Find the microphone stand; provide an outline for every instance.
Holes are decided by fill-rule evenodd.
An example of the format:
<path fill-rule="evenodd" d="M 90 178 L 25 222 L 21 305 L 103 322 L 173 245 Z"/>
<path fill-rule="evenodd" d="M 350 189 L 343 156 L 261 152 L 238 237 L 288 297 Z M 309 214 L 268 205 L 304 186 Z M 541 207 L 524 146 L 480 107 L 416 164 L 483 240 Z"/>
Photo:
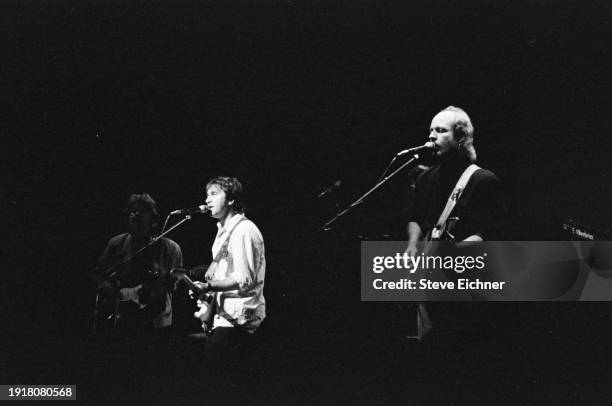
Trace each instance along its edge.
<path fill-rule="evenodd" d="M 387 176 L 381 179 L 369 190 L 363 195 L 356 200 L 347 207 L 338 213 L 332 218 L 320 227 L 316 232 L 324 231 L 328 231 L 330 225 L 343 216 L 362 203 L 365 199 L 368 196 L 383 185 L 390 179 L 398 173 L 403 169 L 414 162 L 419 159 L 419 154 L 414 154 L 410 160 L 403 164 L 397 169 Z"/>
<path fill-rule="evenodd" d="M 184 218 L 159 235 L 151 238 L 151 239 L 148 243 L 128 257 L 128 258 L 109 267 L 105 270 L 102 273 L 105 278 L 114 278 L 118 271 L 117 268 L 129 262 L 158 241 L 171 231 L 192 218 L 191 214 L 187 214 Z M 100 294 L 100 288 L 96 289 L 96 293 L 92 331 L 93 335 L 96 335 L 97 325 L 97 320 L 99 312 Z M 117 318 L 119 299 L 117 297 L 115 305 L 115 310 L 113 313 L 113 326 L 116 327 L 117 323 Z M 170 214 L 166 219 L 165 225 L 170 217 Z"/>

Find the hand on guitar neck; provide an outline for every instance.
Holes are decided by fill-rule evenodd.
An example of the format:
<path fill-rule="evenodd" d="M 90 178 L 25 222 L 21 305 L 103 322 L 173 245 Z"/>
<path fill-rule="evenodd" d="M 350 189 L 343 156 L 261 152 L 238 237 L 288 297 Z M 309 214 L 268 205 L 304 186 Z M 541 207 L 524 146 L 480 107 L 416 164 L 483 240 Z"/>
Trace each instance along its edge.
<path fill-rule="evenodd" d="M 190 296 L 197 299 L 198 311 L 194 312 L 194 317 L 199 319 L 202 324 L 202 328 L 206 334 L 212 325 L 212 320 L 214 304 L 214 294 L 208 291 L 208 282 L 193 281 L 189 275 L 196 275 L 201 268 L 195 268 L 189 271 L 183 268 L 173 268 L 170 273 L 174 277 L 186 283 L 190 290 Z"/>
<path fill-rule="evenodd" d="M 195 281 L 191 278 L 198 274 L 202 269 L 202 267 L 198 267 L 190 270 L 186 270 L 185 268 L 174 268 L 169 272 L 173 277 L 186 283 L 189 288 L 193 293 L 193 296 L 199 300 L 210 302 L 210 297 L 212 296 L 209 292 L 208 282 Z"/>

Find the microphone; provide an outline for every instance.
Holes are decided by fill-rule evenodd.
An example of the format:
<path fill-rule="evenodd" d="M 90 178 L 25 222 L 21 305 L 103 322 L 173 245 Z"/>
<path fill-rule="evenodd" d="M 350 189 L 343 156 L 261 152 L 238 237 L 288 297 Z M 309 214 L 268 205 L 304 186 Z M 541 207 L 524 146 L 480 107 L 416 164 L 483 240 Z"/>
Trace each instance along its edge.
<path fill-rule="evenodd" d="M 417 154 L 432 150 L 435 148 L 435 144 L 430 141 L 419 147 L 414 147 L 409 149 L 403 150 L 396 154 L 396 157 L 402 156 L 408 154 L 414 155 Z"/>
<path fill-rule="evenodd" d="M 317 198 L 322 198 L 332 193 L 338 188 L 341 186 L 342 182 L 339 180 L 336 181 L 336 182 L 318 194 Z"/>
<path fill-rule="evenodd" d="M 205 212 L 209 211 L 208 207 L 205 205 L 200 205 L 198 206 L 193 208 L 183 209 L 178 209 L 171 212 L 170 215 L 185 214 L 189 215 L 207 213 Z"/>

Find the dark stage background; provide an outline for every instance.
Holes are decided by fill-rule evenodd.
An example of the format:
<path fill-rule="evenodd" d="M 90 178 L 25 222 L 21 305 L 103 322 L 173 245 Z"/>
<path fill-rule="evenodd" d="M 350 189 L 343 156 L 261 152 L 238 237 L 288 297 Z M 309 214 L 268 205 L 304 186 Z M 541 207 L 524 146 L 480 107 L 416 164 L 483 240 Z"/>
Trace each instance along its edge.
<path fill-rule="evenodd" d="M 333 213 L 335 204 L 344 205 L 370 188 L 396 151 L 425 143 L 432 115 L 449 104 L 464 107 L 473 119 L 479 164 L 494 171 L 505 185 L 515 239 L 552 239 L 556 217 L 566 217 L 603 230 L 612 224 L 610 152 L 610 27 L 612 8 L 608 1 L 267 1 L 3 1 L 0 5 L 0 60 L 4 229 L 5 355 L 2 383 L 78 383 L 85 400 L 97 400 L 96 379 L 86 374 L 89 319 L 93 298 L 85 277 L 110 237 L 126 229 L 121 212 L 130 193 L 147 192 L 155 197 L 162 213 L 203 203 L 204 185 L 211 176 L 228 174 L 241 178 L 249 193 L 250 215 L 266 238 L 269 317 L 264 334 L 268 342 L 259 402 L 361 403 L 474 401 L 591 403 L 606 400 L 607 389 L 609 315 L 604 304 L 508 304 L 494 329 L 505 334 L 469 341 L 465 358 L 442 361 L 444 379 L 430 369 L 426 352 L 443 353 L 433 344 L 426 349 L 397 339 L 401 312 L 359 301 L 357 257 L 359 238 L 403 239 L 410 179 L 407 172 L 393 180 L 327 233 L 313 233 Z M 199 217 L 169 235 L 181 245 L 187 266 L 208 262 L 216 227 L 209 218 Z M 316 195 L 338 179 L 343 185 L 331 199 L 319 200 Z M 270 388 L 295 387 L 296 391 L 276 392 Z"/>

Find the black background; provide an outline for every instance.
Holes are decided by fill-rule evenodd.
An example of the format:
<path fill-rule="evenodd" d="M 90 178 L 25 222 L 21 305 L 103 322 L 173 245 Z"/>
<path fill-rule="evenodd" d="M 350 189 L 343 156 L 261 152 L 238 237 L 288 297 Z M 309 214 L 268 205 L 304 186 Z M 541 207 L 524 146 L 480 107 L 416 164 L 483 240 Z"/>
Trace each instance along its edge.
<path fill-rule="evenodd" d="M 336 286 L 359 276 L 349 267 L 335 269 L 333 278 L 311 268 L 318 247 L 330 237 L 311 234 L 333 211 L 333 202 L 316 200 L 316 194 L 337 180 L 343 181 L 336 202 L 346 204 L 370 188 L 395 152 L 425 142 L 431 117 L 449 104 L 463 107 L 473 119 L 479 164 L 494 171 L 505 186 L 516 239 L 548 239 L 555 216 L 568 217 L 602 230 L 612 225 L 610 150 L 610 25 L 612 8 L 607 1 L 271 1 L 7 1 L 0 3 L 0 105 L 5 239 L 3 257 L 7 303 L 7 347 L 16 349 L 6 368 L 6 382 L 48 382 L 54 376 L 75 376 L 42 356 L 69 337 L 74 340 L 86 337 L 91 301 L 84 276 L 110 237 L 126 229 L 121 212 L 130 193 L 152 193 L 163 215 L 176 208 L 196 206 L 204 200 L 204 184 L 215 175 L 237 175 L 248 190 L 251 217 L 259 226 L 267 243 L 269 305 L 279 326 L 290 318 L 283 309 L 299 309 L 312 286 Z M 336 227 L 344 245 L 358 244 L 357 236 L 403 238 L 406 174 L 392 181 Z M 194 220 L 169 235 L 182 246 L 187 266 L 207 262 L 216 226 L 204 216 Z M 344 302 L 353 310 L 363 308 L 356 295 L 346 293 Z M 598 390 L 584 390 L 572 400 L 584 400 L 585 391 L 598 398 Z M 536 387 L 552 388 L 552 381 Z"/>

